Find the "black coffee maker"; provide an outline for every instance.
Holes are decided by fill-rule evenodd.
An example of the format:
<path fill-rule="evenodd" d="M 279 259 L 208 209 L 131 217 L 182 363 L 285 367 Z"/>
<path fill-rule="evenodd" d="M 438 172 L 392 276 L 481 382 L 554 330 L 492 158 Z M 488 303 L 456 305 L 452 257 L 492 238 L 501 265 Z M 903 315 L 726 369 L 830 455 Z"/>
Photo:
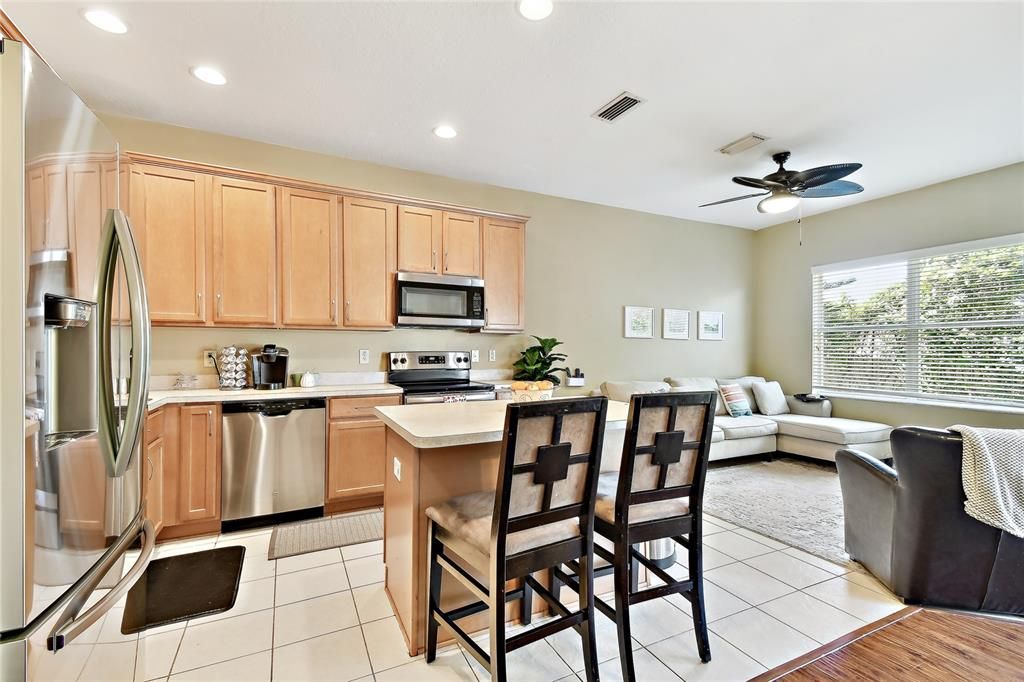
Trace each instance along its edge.
<path fill-rule="evenodd" d="M 289 353 L 288 349 L 271 344 L 267 344 L 259 351 L 255 351 L 251 354 L 254 388 L 258 390 L 272 390 L 281 389 L 286 386 L 288 374 L 288 359 Z"/>

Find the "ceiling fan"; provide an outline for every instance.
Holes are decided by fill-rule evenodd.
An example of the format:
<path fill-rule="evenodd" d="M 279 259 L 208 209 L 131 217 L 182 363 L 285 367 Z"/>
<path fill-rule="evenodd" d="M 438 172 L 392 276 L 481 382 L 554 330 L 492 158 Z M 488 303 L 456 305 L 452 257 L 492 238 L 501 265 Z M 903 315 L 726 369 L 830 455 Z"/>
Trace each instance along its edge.
<path fill-rule="evenodd" d="M 765 176 L 761 179 L 741 176 L 733 177 L 733 182 L 748 187 L 759 189 L 763 191 L 704 204 L 699 207 L 712 206 L 757 197 L 766 197 L 756 204 L 758 212 L 771 214 L 782 213 L 796 207 L 802 198 L 822 198 L 844 196 L 862 192 L 864 188 L 859 184 L 841 179 L 862 168 L 862 163 L 846 163 L 826 165 L 802 171 L 786 170 L 783 165 L 790 158 L 790 151 L 775 153 L 771 159 L 780 166 L 778 170 Z"/>

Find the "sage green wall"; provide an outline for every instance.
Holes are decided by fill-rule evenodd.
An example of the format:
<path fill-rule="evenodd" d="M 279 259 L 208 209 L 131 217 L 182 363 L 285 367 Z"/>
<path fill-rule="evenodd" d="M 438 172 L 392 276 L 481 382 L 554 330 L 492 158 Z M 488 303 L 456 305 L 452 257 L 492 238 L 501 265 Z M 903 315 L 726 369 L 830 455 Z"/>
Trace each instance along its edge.
<path fill-rule="evenodd" d="M 799 245 L 797 224 L 787 223 L 756 232 L 754 242 L 756 276 L 753 367 L 756 373 L 779 379 L 787 392 L 809 391 L 811 379 L 811 267 L 818 265 L 1010 234 L 1024 231 L 1024 162 L 803 219 L 803 245 Z M 834 408 L 838 416 L 874 420 L 894 424 L 911 424 L 942 427 L 958 423 L 1021 428 L 1024 424 L 1024 415 L 857 400 L 837 399 Z"/>
<path fill-rule="evenodd" d="M 526 311 L 528 333 L 562 338 L 572 366 L 581 366 L 588 375 L 588 390 L 604 379 L 653 379 L 672 374 L 731 375 L 748 371 L 752 352 L 751 336 L 754 233 L 742 229 L 688 221 L 469 182 L 132 119 L 103 116 L 125 149 L 299 178 L 353 188 L 418 197 L 531 216 L 527 230 Z M 295 370 L 352 371 L 383 369 L 381 353 L 391 350 L 481 349 L 480 368 L 508 368 L 527 339 L 522 336 L 471 335 L 449 331 L 406 330 L 376 332 L 179 329 L 154 329 L 154 373 L 203 372 L 200 350 L 230 343 L 258 344 L 271 341 L 290 348 Z M 660 312 L 663 307 L 725 311 L 725 342 L 623 339 L 623 305 L 643 305 L 657 308 L 656 334 L 660 336 Z M 369 367 L 356 364 L 358 348 L 369 348 L 373 362 Z M 486 362 L 489 347 L 498 350 L 498 362 Z"/>

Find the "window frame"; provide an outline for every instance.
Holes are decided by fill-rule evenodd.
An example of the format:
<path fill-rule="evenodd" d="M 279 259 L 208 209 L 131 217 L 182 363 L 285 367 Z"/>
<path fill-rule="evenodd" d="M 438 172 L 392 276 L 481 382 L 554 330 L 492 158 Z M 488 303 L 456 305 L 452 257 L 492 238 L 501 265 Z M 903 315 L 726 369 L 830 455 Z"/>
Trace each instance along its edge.
<path fill-rule="evenodd" d="M 967 320 L 952 322 L 939 322 L 923 324 L 921 320 L 921 268 L 908 267 L 906 282 L 906 319 L 905 323 L 884 325 L 870 324 L 844 326 L 841 330 L 853 332 L 884 329 L 907 331 L 904 390 L 867 389 L 846 387 L 836 388 L 822 386 L 824 334 L 826 330 L 824 322 L 823 279 L 826 275 L 839 271 L 890 265 L 934 257 L 985 250 L 1003 247 L 1024 245 L 1024 231 L 996 237 L 812 266 L 811 271 L 811 381 L 813 392 L 822 392 L 831 396 L 878 401 L 967 407 L 974 409 L 989 409 L 999 411 L 1024 412 L 1024 403 L 987 398 L 973 398 L 961 395 L 926 393 L 920 391 L 921 370 L 918 339 L 921 331 L 929 329 L 980 327 L 991 327 L 1002 322 L 1008 326 L 1024 326 L 1024 320 Z"/>

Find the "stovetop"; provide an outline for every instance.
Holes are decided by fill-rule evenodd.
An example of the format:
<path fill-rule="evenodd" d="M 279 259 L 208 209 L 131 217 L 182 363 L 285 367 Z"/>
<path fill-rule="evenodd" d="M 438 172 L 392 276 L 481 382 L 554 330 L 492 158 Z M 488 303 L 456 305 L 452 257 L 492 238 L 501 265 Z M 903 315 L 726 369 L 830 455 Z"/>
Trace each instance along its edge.
<path fill-rule="evenodd" d="M 403 383 L 391 381 L 394 385 L 402 387 L 407 394 L 484 392 L 495 390 L 495 385 L 472 381 L 436 381 Z"/>

